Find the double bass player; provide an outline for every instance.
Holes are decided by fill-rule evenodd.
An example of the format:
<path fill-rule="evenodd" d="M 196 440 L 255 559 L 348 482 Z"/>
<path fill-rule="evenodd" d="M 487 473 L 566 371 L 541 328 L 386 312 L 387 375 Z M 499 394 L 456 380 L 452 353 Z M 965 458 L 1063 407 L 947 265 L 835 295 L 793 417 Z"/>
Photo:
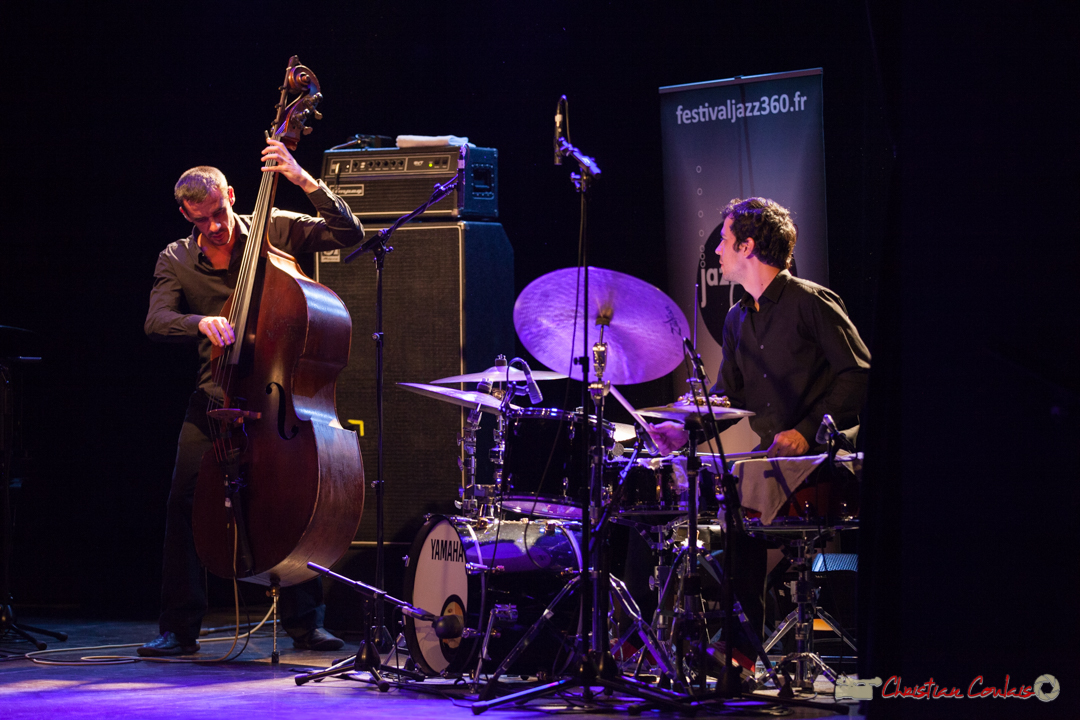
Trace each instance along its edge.
<path fill-rule="evenodd" d="M 174 195 L 183 217 L 194 225 L 190 235 L 167 246 L 158 257 L 144 330 L 150 339 L 163 342 L 196 343 L 200 360 L 196 391 L 191 395 L 180 434 L 167 507 L 159 636 L 138 649 L 140 656 L 153 657 L 198 653 L 197 639 L 207 604 L 204 570 L 197 555 L 192 527 L 193 503 L 202 457 L 213 445 L 206 411 L 212 400 L 221 401 L 222 390 L 211 378 L 211 347 L 226 347 L 235 341 L 234 329 L 220 310 L 236 286 L 239 263 L 249 238 L 250 216 L 239 215 L 234 211 L 235 192 L 218 169 L 200 165 L 185 172 L 175 186 Z M 291 255 L 351 247 L 364 239 L 363 227 L 344 202 L 300 166 L 283 143 L 269 138 L 262 154 L 264 172 L 276 172 L 305 191 L 318 216 L 271 209 L 268 232 L 270 243 Z M 323 606 L 321 581 L 317 578 L 281 589 L 281 622 L 297 649 L 330 651 L 342 648 L 343 642 L 323 629 Z"/>

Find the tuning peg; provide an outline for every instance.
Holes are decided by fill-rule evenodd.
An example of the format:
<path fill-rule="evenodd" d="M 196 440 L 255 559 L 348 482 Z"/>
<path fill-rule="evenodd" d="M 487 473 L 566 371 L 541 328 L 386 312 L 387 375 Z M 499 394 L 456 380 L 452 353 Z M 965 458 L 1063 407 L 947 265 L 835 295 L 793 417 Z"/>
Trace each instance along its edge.
<path fill-rule="evenodd" d="M 323 119 L 323 114 L 320 112 L 314 109 L 313 113 L 314 115 L 314 119 L 319 120 Z"/>
<path fill-rule="evenodd" d="M 309 127 L 304 127 L 302 133 L 304 136 L 308 135 L 312 132 L 313 128 Z"/>

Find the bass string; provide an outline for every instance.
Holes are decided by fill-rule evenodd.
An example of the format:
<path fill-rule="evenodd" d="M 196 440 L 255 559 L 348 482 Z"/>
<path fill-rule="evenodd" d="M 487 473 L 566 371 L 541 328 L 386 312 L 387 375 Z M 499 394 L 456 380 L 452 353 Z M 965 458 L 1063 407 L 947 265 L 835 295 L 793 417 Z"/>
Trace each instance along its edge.
<path fill-rule="evenodd" d="M 268 225 L 269 205 L 275 173 L 263 173 L 248 236 L 239 270 L 236 288 L 241 289 L 234 297 L 227 320 L 234 329 L 246 325 L 241 322 L 248 311 L 262 242 Z M 219 402 L 211 396 L 206 412 L 232 404 L 231 385 L 235 363 L 231 359 L 239 360 L 245 330 L 237 335 L 232 346 L 222 352 L 212 377 L 213 381 L 222 391 L 225 402 Z M 216 456 L 219 462 L 224 462 L 229 453 L 234 449 L 231 434 L 223 433 L 221 423 L 232 421 L 211 419 L 210 428 Z M 278 163 L 273 158 L 264 162 L 264 167 L 274 167 Z"/>

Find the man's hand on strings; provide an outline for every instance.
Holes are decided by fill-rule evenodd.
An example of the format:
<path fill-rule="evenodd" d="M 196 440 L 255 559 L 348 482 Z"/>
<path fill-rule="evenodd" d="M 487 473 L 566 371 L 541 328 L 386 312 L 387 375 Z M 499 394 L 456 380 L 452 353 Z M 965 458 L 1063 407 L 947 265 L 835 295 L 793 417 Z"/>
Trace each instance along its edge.
<path fill-rule="evenodd" d="M 267 147 L 262 150 L 262 158 L 264 162 L 271 159 L 276 160 L 276 164 L 271 167 L 263 166 L 262 172 L 277 172 L 302 189 L 307 193 L 313 192 L 318 186 L 313 177 L 297 163 L 285 145 L 279 141 L 267 137 Z"/>
<path fill-rule="evenodd" d="M 647 424 L 645 428 L 656 444 L 658 451 L 661 455 L 668 455 L 686 445 L 689 440 L 689 434 L 680 423 L 667 421 L 656 425 Z"/>
<path fill-rule="evenodd" d="M 779 433 L 775 435 L 772 443 L 766 451 L 767 457 L 787 457 L 803 455 L 809 450 L 809 443 L 798 430 L 791 429 Z"/>
<path fill-rule="evenodd" d="M 235 340 L 234 330 L 227 318 L 219 316 L 205 316 L 199 321 L 198 326 L 199 331 L 210 339 L 212 344 L 219 347 L 223 347 L 232 344 Z"/>

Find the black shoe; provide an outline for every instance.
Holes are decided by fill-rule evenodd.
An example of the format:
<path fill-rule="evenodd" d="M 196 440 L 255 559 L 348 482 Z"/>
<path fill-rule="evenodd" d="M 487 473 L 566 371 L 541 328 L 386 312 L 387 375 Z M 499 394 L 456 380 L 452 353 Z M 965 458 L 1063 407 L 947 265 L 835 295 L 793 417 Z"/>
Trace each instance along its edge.
<path fill-rule="evenodd" d="M 294 648 L 301 650 L 332 651 L 341 649 L 345 644 L 342 640 L 332 635 L 322 628 L 316 628 L 313 629 L 306 634 L 298 638 L 293 639 Z"/>
<path fill-rule="evenodd" d="M 137 649 L 137 655 L 144 657 L 159 657 L 194 654 L 200 651 L 200 645 L 196 640 L 189 643 L 182 643 L 173 632 L 165 632 L 154 640 Z"/>

